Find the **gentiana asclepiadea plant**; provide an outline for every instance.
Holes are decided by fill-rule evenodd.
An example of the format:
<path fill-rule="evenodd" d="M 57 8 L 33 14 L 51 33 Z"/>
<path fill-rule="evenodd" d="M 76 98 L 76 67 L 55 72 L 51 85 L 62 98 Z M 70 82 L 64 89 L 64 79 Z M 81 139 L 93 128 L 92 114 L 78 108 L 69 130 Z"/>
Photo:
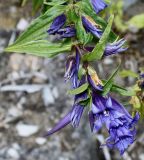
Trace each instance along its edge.
<path fill-rule="evenodd" d="M 71 85 L 71 89 L 68 93 L 74 96 L 74 102 L 69 111 L 52 129 L 46 132 L 44 136 L 49 136 L 71 123 L 74 128 L 78 127 L 83 114 L 87 107 L 89 108 L 88 114 L 91 131 L 95 133 L 99 131 L 104 126 L 109 135 L 106 139 L 104 144 L 101 145 L 101 147 L 107 146 L 112 149 L 115 148 L 119 150 L 121 155 L 127 150 L 128 146 L 132 144 L 135 140 L 136 131 L 135 126 L 140 117 L 137 111 L 134 116 L 131 116 L 122 104 L 113 98 L 110 93 L 112 92 L 116 92 L 124 96 L 132 96 L 135 94 L 121 87 L 114 83 L 114 79 L 120 67 L 120 64 L 107 80 L 101 80 L 94 69 L 91 64 L 92 61 L 97 61 L 122 52 L 127 50 L 126 39 L 120 39 L 111 29 L 114 16 L 111 15 L 108 22 L 99 16 L 100 12 L 110 5 L 110 2 L 103 0 L 64 0 L 60 1 L 56 0 L 52 0 L 44 3 L 48 6 L 47 11 L 39 17 L 33 21 L 26 31 L 10 46 L 5 50 L 9 52 L 27 53 L 39 56 L 50 58 L 62 53 L 68 53 L 66 60 L 66 69 L 64 77 L 65 81 L 70 81 Z M 52 36 L 53 41 L 50 40 Z"/>

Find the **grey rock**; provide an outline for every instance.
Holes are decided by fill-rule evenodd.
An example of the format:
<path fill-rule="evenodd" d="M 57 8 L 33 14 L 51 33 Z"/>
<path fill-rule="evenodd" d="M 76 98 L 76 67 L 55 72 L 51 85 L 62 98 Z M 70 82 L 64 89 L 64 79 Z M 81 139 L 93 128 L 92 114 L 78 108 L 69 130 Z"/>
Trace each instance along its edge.
<path fill-rule="evenodd" d="M 31 136 L 35 134 L 39 131 L 39 127 L 35 125 L 22 124 L 20 123 L 16 125 L 16 129 L 19 136 L 22 137 L 27 137 Z"/>
<path fill-rule="evenodd" d="M 44 88 L 42 92 L 42 96 L 45 106 L 49 106 L 47 105 L 52 104 L 56 101 L 55 100 L 51 90 L 49 86 L 48 86 L 44 87 Z"/>
<path fill-rule="evenodd" d="M 28 26 L 29 24 L 27 20 L 23 18 L 21 18 L 18 23 L 17 25 L 17 29 L 20 31 L 24 31 Z"/>
<path fill-rule="evenodd" d="M 45 138 L 39 137 L 37 138 L 35 139 L 37 140 L 35 140 L 38 145 L 44 145 L 47 141 Z"/>
<path fill-rule="evenodd" d="M 18 152 L 15 148 L 9 148 L 7 152 L 9 158 L 12 158 L 16 160 L 20 158 L 20 156 Z"/>

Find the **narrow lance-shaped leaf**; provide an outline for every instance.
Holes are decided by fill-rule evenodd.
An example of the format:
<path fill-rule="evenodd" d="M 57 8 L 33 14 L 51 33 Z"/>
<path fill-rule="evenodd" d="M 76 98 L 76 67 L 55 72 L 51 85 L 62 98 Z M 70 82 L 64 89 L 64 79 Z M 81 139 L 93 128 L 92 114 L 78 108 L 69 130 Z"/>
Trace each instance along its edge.
<path fill-rule="evenodd" d="M 32 41 L 18 45 L 11 46 L 5 50 L 9 52 L 27 53 L 38 56 L 46 57 L 50 58 L 56 56 L 58 54 L 69 51 L 71 50 L 72 44 L 71 42 L 65 43 L 64 44 L 60 43 L 53 43 L 49 42 L 46 40 L 35 40 L 37 41 Z"/>
<path fill-rule="evenodd" d="M 103 95 L 107 95 L 106 94 L 110 92 L 108 91 L 110 91 L 113 84 L 113 80 L 117 73 L 120 67 L 120 63 L 116 69 L 105 83 L 103 89 Z"/>
<path fill-rule="evenodd" d="M 126 89 L 121 87 L 117 85 L 114 85 L 112 86 L 110 91 L 113 92 L 119 93 L 120 94 L 124 96 L 135 96 L 136 94 L 136 92 L 134 90 L 130 89 Z"/>
<path fill-rule="evenodd" d="M 83 56 L 83 60 L 89 61 L 93 61 L 101 59 L 104 53 L 105 49 L 108 39 L 110 33 L 113 20 L 114 16 L 112 15 L 109 19 L 108 25 L 107 26 L 103 34 L 98 43 L 95 47 L 91 53 L 88 53 Z"/>
<path fill-rule="evenodd" d="M 139 75 L 136 73 L 130 70 L 123 70 L 120 72 L 120 76 L 123 77 L 129 77 L 129 76 L 134 78 L 138 78 Z"/>
<path fill-rule="evenodd" d="M 87 91 L 88 85 L 89 87 L 88 83 L 86 83 L 77 88 L 72 90 L 68 90 L 70 91 L 67 93 L 71 94 L 76 95 L 81 93 L 85 91 L 86 89 Z"/>
<path fill-rule="evenodd" d="M 65 8 L 65 6 L 56 6 L 51 8 L 47 11 L 47 12 L 36 19 L 35 19 L 27 29 L 27 30 L 23 32 L 20 36 L 12 46 L 18 45 L 32 41 L 45 38 L 47 37 L 47 32 L 46 32 L 48 28 L 50 25 L 50 24 L 54 18 L 64 12 Z"/>
<path fill-rule="evenodd" d="M 53 6 L 60 5 L 67 2 L 69 0 L 62 0 L 60 1 L 54 0 L 50 2 L 48 2 L 45 0 L 44 1 L 45 6 L 46 5 Z"/>
<path fill-rule="evenodd" d="M 40 7 L 41 9 L 42 3 L 43 5 L 43 0 L 34 0 L 32 1 L 33 3 L 33 13 L 35 13 Z"/>

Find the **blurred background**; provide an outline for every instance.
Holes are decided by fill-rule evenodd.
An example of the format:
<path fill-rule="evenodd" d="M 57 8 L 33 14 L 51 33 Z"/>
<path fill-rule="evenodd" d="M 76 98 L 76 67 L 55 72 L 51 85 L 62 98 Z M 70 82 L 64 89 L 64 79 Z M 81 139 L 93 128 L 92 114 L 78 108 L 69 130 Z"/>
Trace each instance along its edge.
<path fill-rule="evenodd" d="M 91 134 L 86 112 L 83 117 L 79 129 L 74 129 L 70 126 L 68 126 L 59 132 L 51 136 L 46 139 L 41 137 L 44 132 L 52 127 L 62 117 L 69 111 L 73 103 L 73 98 L 66 93 L 69 88 L 69 84 L 64 83 L 65 54 L 53 59 L 39 58 L 34 56 L 22 54 L 8 54 L 4 53 L 4 48 L 9 44 L 13 43 L 19 34 L 26 29 L 30 22 L 38 15 L 38 6 L 36 9 L 37 13 L 35 15 L 32 9 L 32 2 L 29 0 L 28 3 L 22 6 L 20 0 L 0 0 L 0 160 L 121 160 L 144 160 L 144 125 L 143 121 L 140 121 L 137 127 L 138 132 L 136 141 L 121 158 L 117 150 L 110 151 L 106 148 L 102 149 L 99 148 L 100 144 L 104 142 L 105 129 L 95 135 Z M 128 69 L 138 74 L 139 69 L 144 66 L 144 0 L 113 0 L 112 6 L 110 11 L 115 13 L 114 31 L 122 37 L 124 36 L 128 41 L 129 47 L 128 51 L 120 55 L 106 58 L 95 66 L 101 78 L 107 78 L 118 64 L 119 59 L 122 59 L 122 69 Z M 134 85 L 136 81 L 134 77 L 126 78 L 119 76 L 115 79 L 117 83 L 125 87 Z M 127 102 L 130 98 L 114 95 L 116 97 L 122 102 Z M 126 108 L 131 111 L 131 107 Z"/>

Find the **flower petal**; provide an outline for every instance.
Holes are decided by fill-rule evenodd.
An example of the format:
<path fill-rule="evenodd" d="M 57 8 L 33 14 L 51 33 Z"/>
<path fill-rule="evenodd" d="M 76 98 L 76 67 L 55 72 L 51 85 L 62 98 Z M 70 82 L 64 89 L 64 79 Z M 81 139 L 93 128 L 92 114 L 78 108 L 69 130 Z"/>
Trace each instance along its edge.
<path fill-rule="evenodd" d="M 45 134 L 44 135 L 44 136 L 48 136 L 58 131 L 63 128 L 71 122 L 71 117 L 70 119 L 71 115 L 71 112 L 70 112 L 56 124 L 55 127 L 50 130 Z"/>

